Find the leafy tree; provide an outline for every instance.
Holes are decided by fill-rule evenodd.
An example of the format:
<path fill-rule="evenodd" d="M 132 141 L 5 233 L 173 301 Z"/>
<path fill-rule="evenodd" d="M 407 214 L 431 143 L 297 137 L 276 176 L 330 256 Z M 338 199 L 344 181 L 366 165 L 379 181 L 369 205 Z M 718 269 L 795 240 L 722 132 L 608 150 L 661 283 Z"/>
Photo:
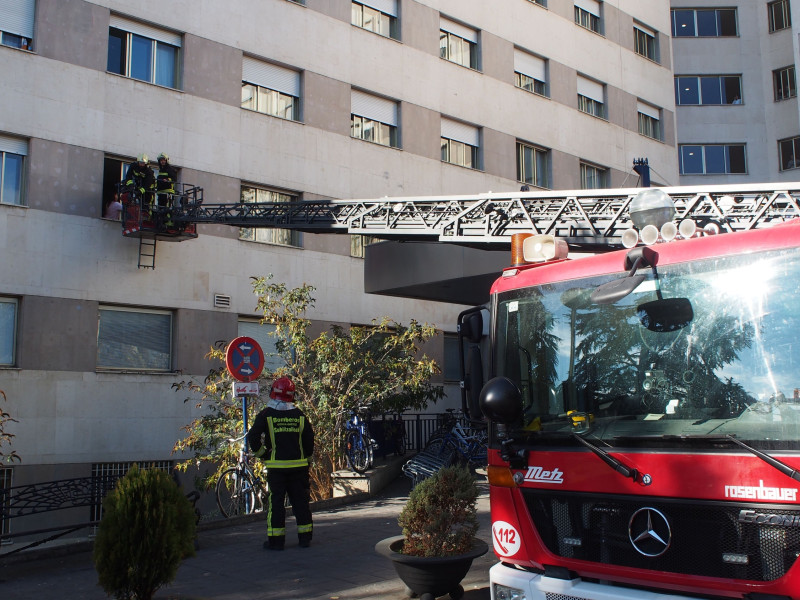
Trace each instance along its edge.
<path fill-rule="evenodd" d="M 6 444 L 10 444 L 12 439 L 16 436 L 5 431 L 5 426 L 9 423 L 17 422 L 17 420 L 13 418 L 0 407 L 0 447 Z M 6 454 L 0 448 L 0 462 L 4 462 L 9 463 L 15 460 L 21 462 L 21 459 L 16 452 L 13 450 Z M 0 389 L 0 394 L 5 402 L 7 399 L 5 393 Z"/>
<path fill-rule="evenodd" d="M 310 336 L 311 321 L 305 316 L 307 309 L 314 306 L 314 287 L 306 284 L 291 289 L 269 277 L 253 278 L 253 287 L 262 320 L 275 328 L 269 333 L 276 338 L 276 352 L 283 366 L 272 372 L 266 371 L 261 375 L 267 382 L 262 386 L 263 396 L 250 404 L 248 412 L 251 420 L 267 401 L 268 380 L 281 375 L 290 375 L 296 386 L 296 403 L 305 413 L 314 427 L 316 436 L 315 453 L 311 468 L 312 496 L 316 499 L 329 497 L 331 489 L 331 473 L 344 465 L 340 435 L 350 411 L 366 406 L 373 414 L 398 413 L 411 408 L 419 409 L 443 397 L 443 387 L 431 384 L 430 378 L 440 371 L 436 362 L 422 353 L 421 346 L 437 334 L 435 326 L 412 321 L 406 326 L 385 317 L 375 320 L 368 326 L 343 327 L 336 325 L 314 337 Z M 175 445 L 175 451 L 193 451 L 194 459 L 181 464 L 183 468 L 195 461 L 209 461 L 219 465 L 219 469 L 205 480 L 205 486 L 210 487 L 222 469 L 236 461 L 236 449 L 225 443 L 226 439 L 240 436 L 242 429 L 242 408 L 240 403 L 231 399 L 231 379 L 222 365 L 212 371 L 202 384 L 184 382 L 176 385 L 180 389 L 189 389 L 202 395 L 200 405 L 209 409 L 186 427 L 187 437 Z M 224 344 L 219 344 L 206 356 L 224 363 Z"/>

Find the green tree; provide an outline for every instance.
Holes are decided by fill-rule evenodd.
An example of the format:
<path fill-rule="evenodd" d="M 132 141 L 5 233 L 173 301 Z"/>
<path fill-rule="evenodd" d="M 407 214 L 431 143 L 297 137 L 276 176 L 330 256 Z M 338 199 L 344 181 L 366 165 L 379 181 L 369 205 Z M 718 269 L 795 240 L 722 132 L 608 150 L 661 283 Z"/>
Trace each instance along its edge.
<path fill-rule="evenodd" d="M 443 397 L 443 387 L 431 383 L 431 377 L 440 371 L 437 363 L 422 352 L 422 346 L 437 334 L 435 326 L 412 321 L 406 326 L 386 317 L 374 320 L 367 326 L 343 327 L 336 325 L 312 338 L 309 333 L 311 324 L 305 312 L 314 305 L 314 287 L 306 284 L 291 289 L 267 276 L 252 279 L 262 322 L 274 326 L 270 334 L 276 338 L 276 351 L 283 366 L 272 372 L 263 372 L 262 379 L 269 380 L 280 375 L 290 375 L 296 386 L 296 403 L 305 413 L 314 427 L 316 436 L 315 453 L 311 468 L 312 496 L 316 499 L 327 497 L 331 494 L 331 473 L 344 465 L 340 440 L 342 427 L 351 410 L 366 406 L 375 414 L 402 412 L 410 408 L 421 409 Z M 208 409 L 185 428 L 188 436 L 175 445 L 175 451 L 193 451 L 193 458 L 181 464 L 184 468 L 195 461 L 212 462 L 220 467 L 204 481 L 209 487 L 224 467 L 236 461 L 236 450 L 224 441 L 242 434 L 242 405 L 231 398 L 231 380 L 222 365 L 212 371 L 202 384 L 183 382 L 177 387 L 190 389 L 201 395 L 200 405 Z M 261 387 L 265 395 L 249 405 L 250 419 L 264 406 L 269 385 Z M 224 344 L 218 344 L 207 356 L 213 360 L 224 361 Z"/>
<path fill-rule="evenodd" d="M 174 580 L 182 558 L 195 555 L 194 542 L 196 529 L 194 509 L 169 474 L 159 469 L 139 469 L 135 464 L 104 500 L 102 517 L 94 545 L 93 556 L 100 584 L 107 593 L 120 600 L 150 600 L 160 587 Z"/>
<path fill-rule="evenodd" d="M 5 444 L 10 444 L 14 435 L 6 431 L 5 428 L 8 423 L 14 423 L 18 421 L 13 418 L 0 407 L 0 447 L 1 447 Z M 7 453 L 0 449 L 0 462 L 10 463 L 16 460 L 17 461 L 21 462 L 21 459 L 14 449 Z M 3 402 L 7 400 L 5 393 L 0 389 L 0 396 L 2 396 Z"/>

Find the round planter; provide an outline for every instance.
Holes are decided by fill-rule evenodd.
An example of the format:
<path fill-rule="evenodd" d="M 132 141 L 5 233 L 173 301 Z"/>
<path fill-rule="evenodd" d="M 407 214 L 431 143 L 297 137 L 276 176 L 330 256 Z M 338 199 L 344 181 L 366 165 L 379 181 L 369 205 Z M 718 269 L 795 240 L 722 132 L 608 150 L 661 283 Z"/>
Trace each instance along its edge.
<path fill-rule="evenodd" d="M 469 570 L 474 559 L 488 552 L 488 544 L 481 539 L 474 539 L 472 550 L 464 554 L 441 557 L 420 557 L 401 554 L 404 538 L 400 535 L 385 539 L 377 543 L 375 547 L 376 552 L 391 559 L 399 577 L 413 594 L 424 597 L 435 598 L 449 593 L 454 600 L 464 595 L 460 583 Z"/>

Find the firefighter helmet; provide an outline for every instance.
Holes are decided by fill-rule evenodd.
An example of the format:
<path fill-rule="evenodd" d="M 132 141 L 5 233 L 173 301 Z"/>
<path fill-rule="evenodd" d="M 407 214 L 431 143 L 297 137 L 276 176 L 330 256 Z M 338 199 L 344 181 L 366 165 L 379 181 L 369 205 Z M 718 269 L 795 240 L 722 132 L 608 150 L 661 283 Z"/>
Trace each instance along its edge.
<path fill-rule="evenodd" d="M 146 153 L 142 153 L 137 156 L 137 162 L 146 163 L 149 161 L 149 157 Z"/>
<path fill-rule="evenodd" d="M 161 152 L 156 159 L 160 161 L 162 158 L 169 162 L 169 157 L 167 153 L 163 152 Z"/>
<path fill-rule="evenodd" d="M 283 376 L 274 380 L 270 392 L 270 398 L 281 400 L 287 402 L 294 402 L 295 385 L 289 377 Z"/>

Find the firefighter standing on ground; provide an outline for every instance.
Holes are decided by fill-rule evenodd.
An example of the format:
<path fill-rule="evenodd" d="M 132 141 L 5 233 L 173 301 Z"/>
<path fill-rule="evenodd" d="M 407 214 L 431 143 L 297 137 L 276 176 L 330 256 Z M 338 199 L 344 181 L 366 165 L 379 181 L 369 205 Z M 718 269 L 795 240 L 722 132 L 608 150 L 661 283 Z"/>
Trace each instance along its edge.
<path fill-rule="evenodd" d="M 267 405 L 257 416 L 247 435 L 247 441 L 255 456 L 261 459 L 267 468 L 267 478 L 270 494 L 267 521 L 267 540 L 264 544 L 264 549 L 283 550 L 285 539 L 285 498 L 287 493 L 296 519 L 300 547 L 309 547 L 312 536 L 312 517 L 309 505 L 309 461 L 314 449 L 314 433 L 312 427 L 301 410 L 294 405 L 295 384 L 287 377 L 280 377 L 273 382 L 270 392 L 270 400 Z"/>

